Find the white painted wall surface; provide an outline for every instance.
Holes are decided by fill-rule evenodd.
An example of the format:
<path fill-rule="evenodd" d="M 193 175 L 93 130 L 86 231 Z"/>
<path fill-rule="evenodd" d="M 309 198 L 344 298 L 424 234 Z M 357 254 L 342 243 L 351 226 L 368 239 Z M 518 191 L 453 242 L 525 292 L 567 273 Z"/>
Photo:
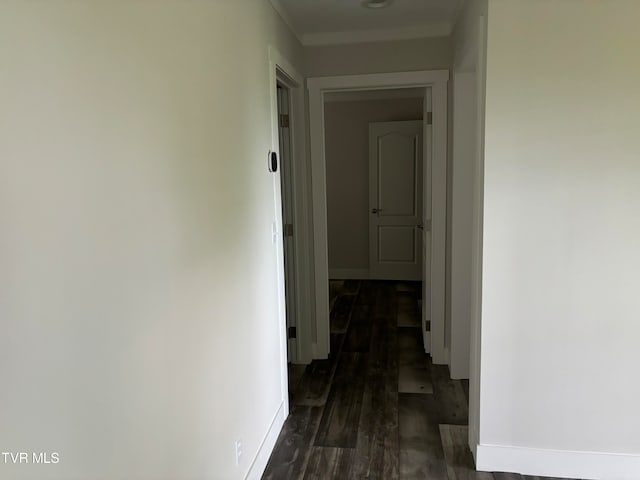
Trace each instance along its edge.
<path fill-rule="evenodd" d="M 585 478 L 640 478 L 640 418 L 637 414 L 640 383 L 636 381 L 640 359 L 640 296 L 640 150 L 637 143 L 640 126 L 640 62 L 638 58 L 640 5 L 636 0 L 490 0 L 489 9 L 486 117 L 485 184 L 481 405 L 479 462 L 483 468 L 525 470 L 531 474 Z M 491 446 L 508 446 L 507 451 Z"/>
<path fill-rule="evenodd" d="M 325 76 L 406 71 L 433 70 L 449 68 L 451 64 L 451 42 L 449 37 L 435 37 L 414 40 L 388 41 L 341 45 L 312 47 L 304 47 L 304 59 L 307 77 Z"/>
<path fill-rule="evenodd" d="M 0 17 L 0 326 L 0 443 L 3 451 L 60 452 L 60 464 L 10 466 L 0 460 L 0 479 L 243 479 L 282 402 L 275 251 L 270 228 L 275 216 L 273 178 L 267 171 L 266 155 L 272 141 L 267 43 L 272 43 L 291 60 L 300 64 L 301 49 L 266 0 L 186 2 L 159 0 L 151 2 L 74 1 L 32 2 L 5 0 Z M 239 466 L 235 465 L 234 439 L 242 439 L 243 453 Z"/>
<path fill-rule="evenodd" d="M 477 446 L 479 442 L 480 377 L 481 367 L 480 349 L 481 327 L 482 212 L 483 204 L 484 140 L 484 107 L 486 64 L 486 25 L 488 10 L 487 0 L 468 0 L 460 14 L 452 36 L 454 71 L 454 85 L 456 81 L 456 71 L 468 73 L 475 69 L 475 79 L 470 83 L 475 83 L 476 120 L 466 119 L 463 126 L 470 129 L 472 124 L 475 128 L 477 155 L 475 162 L 473 207 L 470 246 L 465 238 L 455 239 L 466 243 L 465 248 L 471 246 L 471 274 L 462 271 L 455 278 L 450 290 L 456 292 L 456 297 L 462 295 L 463 306 L 469 305 L 470 320 L 469 333 L 470 338 L 469 355 L 469 444 L 475 456 Z M 467 102 L 471 101 L 473 94 L 467 90 Z M 467 136 L 460 141 L 467 143 L 474 141 Z M 461 190 L 462 198 L 470 199 Z M 466 212 L 462 220 L 470 218 Z M 465 104 L 471 111 L 471 104 Z M 454 103 L 458 100 L 454 95 Z M 468 227 L 463 220 L 462 225 Z M 450 206 L 453 206 L 453 196 Z"/>
<path fill-rule="evenodd" d="M 473 284 L 476 280 L 473 275 L 474 253 L 476 238 L 474 230 L 474 214 L 476 210 L 476 164 L 478 160 L 477 129 L 477 84 L 475 58 L 465 58 L 466 64 L 459 64 L 454 72 L 454 137 L 452 193 L 451 272 L 451 305 L 451 333 L 448 347 L 450 352 L 450 370 L 452 378 L 469 378 L 470 370 L 470 329 L 472 321 L 472 312 Z M 476 57 L 476 50 L 470 50 L 467 55 Z"/>

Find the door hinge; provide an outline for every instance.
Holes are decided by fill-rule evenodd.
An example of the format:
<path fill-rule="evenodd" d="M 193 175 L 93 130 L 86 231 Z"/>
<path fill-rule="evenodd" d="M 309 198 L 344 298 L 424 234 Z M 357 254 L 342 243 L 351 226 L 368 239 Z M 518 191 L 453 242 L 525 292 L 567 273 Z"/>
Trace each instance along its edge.
<path fill-rule="evenodd" d="M 426 121 L 427 125 L 433 125 L 433 113 L 431 112 L 427 112 L 427 116 Z"/>
<path fill-rule="evenodd" d="M 428 319 L 425 323 L 425 330 L 426 332 L 430 332 L 431 330 L 431 321 L 429 320 Z"/>
<path fill-rule="evenodd" d="M 289 327 L 288 330 L 288 338 L 291 339 L 295 339 L 297 338 L 296 327 Z"/>
<path fill-rule="evenodd" d="M 289 223 L 283 225 L 283 233 L 285 237 L 293 237 L 294 232 L 293 229 L 293 224 Z"/>
<path fill-rule="evenodd" d="M 279 117 L 279 126 L 282 128 L 288 128 L 289 126 L 289 115 L 287 114 L 280 114 Z"/>

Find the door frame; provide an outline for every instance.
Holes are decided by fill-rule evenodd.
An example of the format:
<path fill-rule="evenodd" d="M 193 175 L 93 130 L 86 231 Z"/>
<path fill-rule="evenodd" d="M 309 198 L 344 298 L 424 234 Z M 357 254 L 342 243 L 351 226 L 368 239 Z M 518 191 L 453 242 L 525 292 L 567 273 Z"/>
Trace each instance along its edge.
<path fill-rule="evenodd" d="M 471 331 L 473 303 L 472 298 L 475 278 L 474 265 L 474 250 L 476 242 L 476 207 L 480 204 L 477 199 L 477 127 L 478 97 L 477 86 L 478 80 L 477 55 L 472 46 L 465 46 L 453 68 L 453 128 L 451 212 L 451 236 L 450 247 L 451 269 L 450 310 L 450 372 L 453 379 L 469 378 L 471 365 Z"/>
<path fill-rule="evenodd" d="M 310 247 L 310 235 L 305 213 L 310 209 L 306 194 L 308 190 L 308 172 L 306 152 L 304 78 L 276 48 L 268 46 L 271 123 L 271 150 L 280 154 L 279 149 L 277 90 L 278 83 L 285 85 L 289 91 L 291 154 L 291 176 L 293 196 L 292 200 L 294 213 L 294 241 L 301 251 L 308 251 Z M 283 400 L 285 419 L 288 414 L 288 375 L 287 366 L 288 360 L 287 347 L 288 343 L 286 323 L 286 305 L 284 281 L 284 264 L 281 182 L 279 171 L 273 176 L 275 197 L 275 211 L 276 227 L 274 232 L 277 236 L 276 246 L 278 267 L 278 289 L 282 402 Z M 300 255 L 294 262 L 297 318 L 306 318 L 312 314 L 310 307 L 311 285 L 311 266 L 309 260 Z M 310 327 L 302 322 L 298 322 L 295 355 L 295 363 L 308 363 L 311 359 L 303 347 L 311 341 Z"/>
<path fill-rule="evenodd" d="M 281 182 L 281 201 L 283 216 L 283 226 L 282 230 L 284 269 L 284 275 L 286 315 L 288 363 L 297 363 L 297 337 L 290 338 L 289 330 L 292 326 L 290 317 L 294 317 L 293 328 L 297 326 L 297 315 L 298 311 L 296 285 L 296 258 L 295 239 L 292 231 L 289 237 L 286 233 L 286 222 L 294 223 L 294 197 L 292 173 L 293 159 L 293 143 L 291 135 L 292 130 L 290 124 L 286 125 L 287 134 L 285 138 L 283 131 L 285 127 L 281 125 L 282 107 L 286 105 L 286 116 L 291 119 L 290 103 L 291 89 L 286 82 L 281 79 L 282 75 L 278 73 L 277 78 L 278 126 L 279 164 L 278 170 Z M 287 144 L 288 153 L 286 157 L 280 147 Z M 291 248 L 287 249 L 288 239 L 290 239 Z"/>
<path fill-rule="evenodd" d="M 430 88 L 432 101 L 432 166 L 431 185 L 423 185 L 424 192 L 432 191 L 432 216 L 425 223 L 431 220 L 431 302 L 430 306 L 431 334 L 431 353 L 434 364 L 447 364 L 445 340 L 445 298 L 446 204 L 447 148 L 448 70 L 424 71 L 367 74 L 308 78 L 307 83 L 309 98 L 310 157 L 312 178 L 314 267 L 315 295 L 315 341 L 311 346 L 313 358 L 327 358 L 329 351 L 329 314 L 326 174 L 324 117 L 324 97 L 325 93 L 365 90 L 378 90 L 404 88 L 425 88 L 425 98 L 423 110 L 424 138 L 427 138 L 428 111 L 426 93 Z M 423 161 L 426 166 L 428 159 L 428 149 L 423 148 Z M 422 212 L 426 217 L 429 212 Z"/>

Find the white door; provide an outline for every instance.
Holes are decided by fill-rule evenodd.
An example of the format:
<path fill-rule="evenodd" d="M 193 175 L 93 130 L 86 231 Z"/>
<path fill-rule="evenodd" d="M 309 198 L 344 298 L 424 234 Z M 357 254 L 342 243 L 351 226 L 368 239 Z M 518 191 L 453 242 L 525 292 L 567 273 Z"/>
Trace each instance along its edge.
<path fill-rule="evenodd" d="M 370 277 L 374 279 L 419 281 L 422 277 L 422 189 L 422 177 L 423 121 L 405 121 L 400 122 L 370 123 L 369 128 L 369 184 L 370 230 L 369 234 L 370 258 Z"/>
<path fill-rule="evenodd" d="M 289 91 L 278 84 L 277 89 L 280 162 L 280 172 L 282 199 L 283 239 L 285 272 L 285 291 L 288 346 L 288 361 L 293 362 L 297 361 L 296 350 L 296 314 L 297 310 L 295 286 L 295 249 L 293 233 L 293 195 L 291 166 L 292 162 L 291 155 L 291 134 L 289 124 Z"/>

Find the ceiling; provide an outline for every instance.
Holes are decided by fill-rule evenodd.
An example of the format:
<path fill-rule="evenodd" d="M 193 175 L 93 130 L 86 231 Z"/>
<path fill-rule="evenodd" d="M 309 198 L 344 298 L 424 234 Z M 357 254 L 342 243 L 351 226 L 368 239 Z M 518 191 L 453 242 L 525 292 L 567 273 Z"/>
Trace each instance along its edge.
<path fill-rule="evenodd" d="M 393 0 L 388 7 L 380 9 L 371 9 L 362 7 L 362 0 L 270 0 L 304 45 L 319 45 L 405 39 L 449 35 L 456 17 L 464 0 Z"/>

